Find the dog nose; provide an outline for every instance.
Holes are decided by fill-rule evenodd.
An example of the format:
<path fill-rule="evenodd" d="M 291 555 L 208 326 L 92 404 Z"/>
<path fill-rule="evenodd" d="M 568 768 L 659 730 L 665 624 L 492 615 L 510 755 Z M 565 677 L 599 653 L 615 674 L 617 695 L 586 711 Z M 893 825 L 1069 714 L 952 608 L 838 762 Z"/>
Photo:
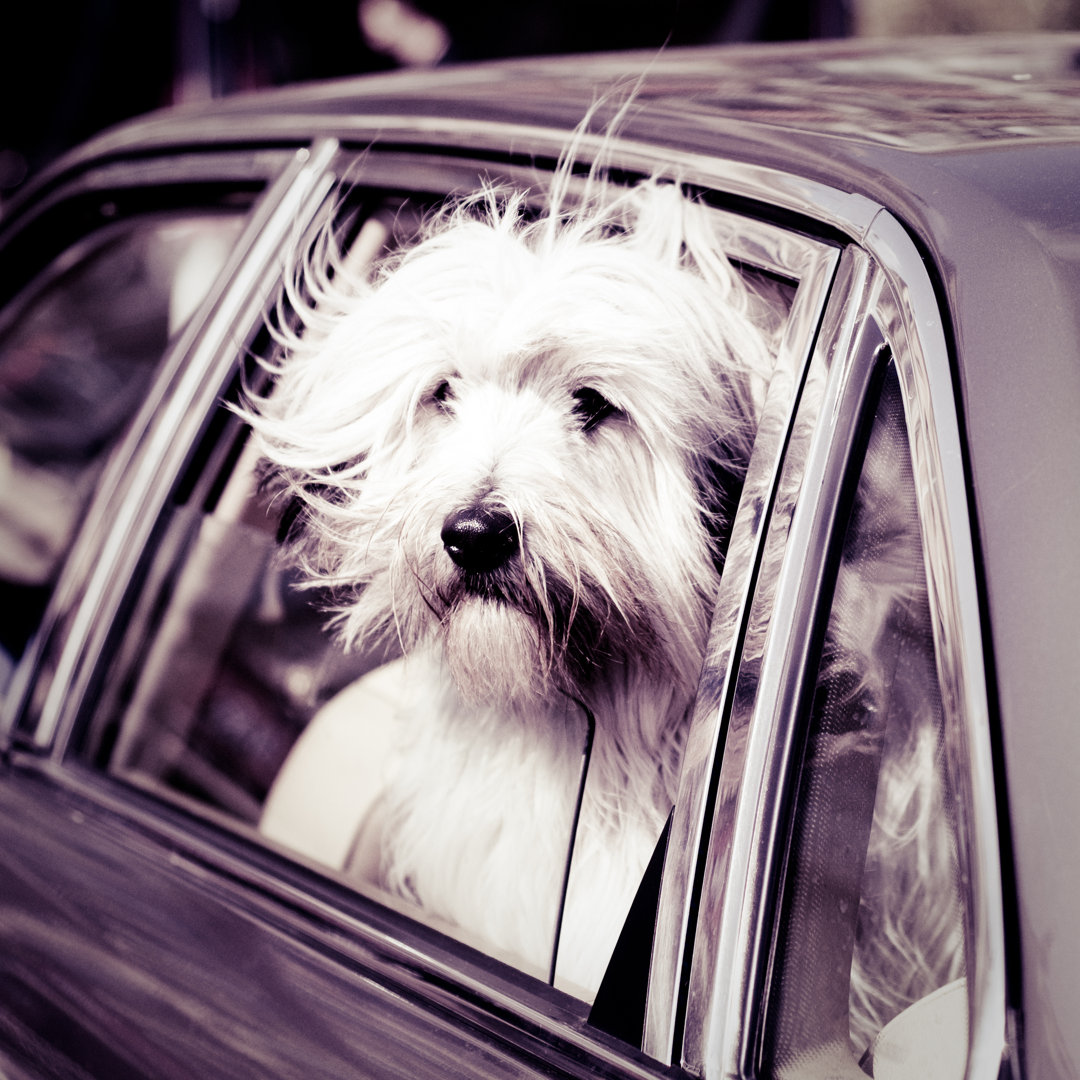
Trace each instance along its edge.
<path fill-rule="evenodd" d="M 452 512 L 444 521 L 441 536 L 445 549 L 455 564 L 462 569 L 471 572 L 486 572 L 496 569 L 514 555 L 518 548 L 518 532 L 513 518 L 504 511 L 491 507 L 473 506 Z"/>

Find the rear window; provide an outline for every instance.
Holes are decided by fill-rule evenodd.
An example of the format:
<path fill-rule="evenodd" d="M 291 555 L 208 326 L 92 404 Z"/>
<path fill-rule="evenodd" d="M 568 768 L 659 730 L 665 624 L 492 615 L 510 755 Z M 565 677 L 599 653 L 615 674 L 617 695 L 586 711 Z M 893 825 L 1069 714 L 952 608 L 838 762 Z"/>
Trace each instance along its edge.
<path fill-rule="evenodd" d="M 174 801 L 211 812 L 410 917 L 591 1002 L 671 808 L 656 792 L 678 787 L 678 735 L 670 736 L 667 763 L 651 759 L 626 779 L 617 808 L 591 796 L 590 779 L 614 767 L 586 703 L 567 691 L 544 714 L 554 727 L 539 738 L 524 714 L 485 744 L 485 726 L 500 720 L 486 704 L 458 703 L 452 722 L 477 729 L 475 747 L 466 739 L 439 741 L 403 720 L 414 710 L 436 711 L 449 693 L 421 652 L 402 658 L 403 612 L 387 600 L 385 632 L 341 643 L 342 620 L 333 614 L 361 591 L 350 582 L 306 580 L 311 550 L 290 545 L 299 500 L 264 480 L 259 449 L 242 423 L 222 407 L 167 507 L 129 603 L 101 699 L 86 730 L 85 752 L 114 774 Z M 630 415 L 633 397 L 583 380 L 528 392 L 512 425 L 497 410 L 515 407 L 514 396 L 472 387 L 462 366 L 440 373 L 412 400 L 394 390 L 404 352 L 355 391 L 377 412 L 409 404 L 409 420 L 390 429 L 393 440 L 408 440 L 410 425 L 440 440 L 468 412 L 476 440 L 499 423 L 506 439 L 543 409 L 560 409 L 559 432 L 580 455 L 631 470 L 609 490 L 607 511 L 580 497 L 582 513 L 606 512 L 601 538 L 623 518 L 648 515 L 648 529 L 673 530 L 668 549 L 649 547 L 649 558 L 676 575 L 684 527 L 711 554 L 698 572 L 716 586 L 753 438 L 752 429 L 728 450 L 743 457 L 706 477 L 657 479 L 638 439 L 621 459 L 614 447 L 633 425 L 659 422 L 650 396 L 640 422 Z M 334 308 L 318 263 L 338 241 L 349 251 L 334 273 L 367 275 L 371 260 L 393 252 L 431 209 L 422 201 L 357 189 L 345 203 L 340 234 L 316 242 L 301 288 L 317 319 Z M 427 877 L 388 868 L 377 830 L 396 825 L 386 788 L 405 777 L 429 808 L 420 828 L 473 851 Z M 766 327 L 762 356 L 782 337 L 798 281 L 779 274 L 776 262 L 748 243 L 725 273 L 749 291 Z M 484 884 L 484 862 L 493 852 L 533 874 L 541 863 L 550 868 L 520 906 L 506 904 L 507 884 Z M 611 878 L 600 918 L 590 927 L 563 914 L 580 907 L 577 879 L 608 859 Z M 590 478 L 566 472 L 558 487 L 528 511 L 519 545 L 535 544 L 550 504 L 566 510 L 565 490 Z M 690 510 L 672 526 L 648 499 L 651 487 L 708 484 L 684 503 Z M 428 541 L 402 533 L 401 545 L 430 542 L 441 559 L 472 526 L 443 510 Z M 638 835 L 625 866 L 610 859 L 605 830 L 618 830 L 618 814 L 627 815 Z M 455 458 L 447 448 L 417 499 L 438 501 L 453 482 Z M 688 415 L 705 455 L 718 453 L 707 413 L 723 396 L 711 387 L 713 398 Z M 477 659 L 500 686 L 520 675 L 490 656 L 512 654 L 496 636 Z M 596 618 L 576 648 L 605 648 L 627 616 L 612 611 L 609 628 Z M 449 553 L 467 587 L 491 552 Z M 701 656 L 685 672 L 658 671 L 654 694 L 672 696 L 675 678 L 696 682 Z M 551 754 L 566 760 L 565 783 L 556 792 L 531 781 L 550 767 Z M 409 754 L 437 756 L 436 779 L 422 785 L 410 771 Z M 349 472 L 370 466 L 356 454 L 337 463 L 345 504 L 355 490 Z M 376 332 L 359 325 L 354 368 L 387 330 L 381 322 Z M 334 398 L 348 422 L 369 423 L 363 413 L 351 414 L 353 388 L 343 385 Z M 700 207 L 722 237 L 738 237 L 733 217 Z M 537 601 L 563 607 L 556 620 L 576 617 L 572 591 Z M 742 386 L 747 400 L 765 394 L 768 370 Z M 404 302 L 397 332 L 407 338 L 419 311 Z M 715 597 L 704 597 L 697 629 L 703 642 Z M 296 294 L 279 311 L 278 337 L 290 334 L 288 309 Z M 553 368 L 568 345 L 562 342 L 539 359 Z M 247 390 L 260 386 L 261 368 L 248 364 Z M 273 374 L 274 342 L 264 339 L 253 351 L 270 355 Z M 544 461 L 524 455 L 518 468 L 539 470 Z M 634 346 L 631 335 L 615 328 L 620 349 Z M 417 832 L 403 830 L 401 844 L 420 843 Z M 642 706 L 642 724 L 654 710 L 651 697 Z M 560 305 L 576 303 L 572 290 L 564 290 Z M 483 917 L 461 918 L 470 904 Z M 524 304 L 519 319 L 539 318 Z M 430 608 L 447 601 L 432 592 Z"/>

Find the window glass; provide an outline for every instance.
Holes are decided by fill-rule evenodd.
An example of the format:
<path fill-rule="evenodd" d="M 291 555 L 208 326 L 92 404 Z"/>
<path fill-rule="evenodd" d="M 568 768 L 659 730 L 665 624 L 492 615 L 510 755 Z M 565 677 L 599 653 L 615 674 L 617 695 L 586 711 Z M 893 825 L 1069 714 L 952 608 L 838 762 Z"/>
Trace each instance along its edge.
<path fill-rule="evenodd" d="M 126 626 L 86 731 L 84 752 L 125 780 L 260 831 L 263 838 L 412 916 L 587 1001 L 597 988 L 562 971 L 584 952 L 601 952 L 605 964 L 671 807 L 656 811 L 658 788 L 676 785 L 680 736 L 671 736 L 666 776 L 654 757 L 631 768 L 610 755 L 589 705 L 569 691 L 541 713 L 515 699 L 513 721 L 495 740 L 431 737 L 414 719 L 445 705 L 439 667 L 419 648 L 402 657 L 405 612 L 386 599 L 383 631 L 341 643 L 341 608 L 355 602 L 363 584 L 338 577 L 314 586 L 304 578 L 316 551 L 292 540 L 310 506 L 263 475 L 259 449 L 239 419 L 222 407 L 175 492 L 121 621 Z M 409 334 L 422 313 L 407 296 L 394 328 L 405 344 L 361 385 L 339 383 L 330 407 L 353 416 L 355 398 L 378 415 L 354 415 L 360 427 L 406 405 L 409 418 L 361 456 L 355 443 L 325 480 L 343 479 L 340 528 L 349 530 L 357 476 L 380 454 L 400 451 L 406 466 L 433 441 L 447 448 L 421 489 L 423 499 L 442 499 L 469 444 L 455 457 L 445 431 L 471 391 L 461 371 L 433 368 L 429 385 L 397 391 L 396 365 L 411 363 Z M 616 478 L 602 533 L 643 515 L 667 538 L 667 551 L 649 544 L 649 556 L 677 577 L 683 538 L 647 498 L 648 482 L 692 491 L 677 527 L 689 530 L 708 560 L 699 573 L 715 586 L 741 478 L 716 466 L 689 477 L 653 476 L 650 456 L 635 444 L 621 459 L 609 453 L 609 467 L 641 469 L 641 477 Z M 559 410 L 558 435 L 575 446 L 602 447 L 627 423 L 628 400 L 612 403 L 593 387 L 549 376 L 507 426 L 500 386 L 473 392 L 474 439 L 501 421 L 508 439 L 542 407 Z M 360 193 L 341 216 L 351 248 L 335 273 L 365 276 L 373 261 L 411 235 L 424 209 L 399 198 L 381 201 Z M 619 682 L 642 687 L 640 712 L 621 719 L 629 726 L 656 724 L 664 708 L 680 723 L 693 701 L 671 706 L 675 678 L 688 678 L 692 690 L 702 665 L 699 653 L 686 673 L 620 668 Z M 529 877 L 544 864 L 543 903 L 526 894 L 522 906 L 542 914 L 528 924 L 499 900 L 508 886 L 485 879 L 484 859 L 494 851 Z M 744 266 L 738 280 L 751 281 L 769 335 L 780 336 L 794 288 Z M 387 867 L 385 830 L 393 831 L 396 852 L 439 836 L 439 873 L 423 877 Z M 433 536 L 437 554 L 472 575 L 492 552 L 445 555 L 472 526 L 440 510 Z M 602 904 L 594 927 L 565 918 L 597 863 L 616 902 Z M 316 271 L 330 246 L 322 234 L 306 267 L 312 326 L 332 307 L 331 282 Z M 559 446 L 547 445 L 562 471 L 560 485 L 529 509 L 539 521 L 553 503 L 566 513 L 566 485 L 579 484 Z M 454 699 L 452 721 L 478 730 L 505 721 L 489 704 Z M 626 791 L 616 806 L 591 797 L 590 780 L 600 768 L 622 770 Z M 616 863 L 609 854 L 619 815 L 630 815 L 637 833 L 632 857 Z M 495 668 L 511 647 L 495 634 L 475 661 L 505 683 L 515 672 Z M 366 349 L 385 348 L 378 333 L 358 323 L 349 371 Z M 402 792 L 427 806 L 428 818 L 400 829 Z M 544 598 L 566 620 L 577 617 L 576 599 L 569 590 Z M 700 418 L 718 399 L 687 414 L 709 453 L 717 441 Z M 572 519 L 556 521 L 560 545 L 587 544 Z M 356 548 L 385 541 L 376 526 L 394 516 L 396 494 Z M 534 780 L 551 766 L 545 755 L 558 758 L 562 787 L 547 790 Z M 485 261 L 451 268 L 450 286 L 491 269 Z M 616 630 L 596 620 L 588 644 L 604 647 Z M 561 341 L 532 362 L 554 366 L 569 347 Z M 701 603 L 698 649 L 707 631 L 711 595 Z M 422 541 L 401 526 L 389 542 L 418 546 Z M 516 467 L 526 475 L 542 445 L 537 443 Z M 754 437 L 749 427 L 739 451 L 744 469 Z M 768 372 L 744 387 L 748 395 L 762 393 Z M 458 837 L 466 835 L 474 855 L 455 856 Z M 611 610 L 607 617 L 621 623 L 644 617 Z M 514 318 L 532 320 L 537 314 L 519 303 Z M 567 290 L 552 312 L 578 303 Z M 447 599 L 434 590 L 426 601 L 432 611 Z M 273 344 L 263 340 L 250 350 L 274 356 Z M 246 380 L 257 386 L 260 376 L 253 365 Z M 481 917 L 458 917 L 470 904 Z M 419 572 L 405 560 L 401 573 Z"/>
<path fill-rule="evenodd" d="M 281 509 L 258 494 L 255 455 L 243 429 L 235 421 L 211 436 L 244 448 L 236 454 L 209 455 L 211 468 L 198 477 L 188 498 L 172 502 L 160 527 L 161 543 L 135 607 L 128 617 L 132 631 L 124 640 L 123 668 L 137 675 L 133 686 L 116 683 L 98 710 L 92 737 L 98 752 L 114 771 L 155 790 L 168 790 L 220 810 L 243 823 L 257 824 L 266 794 L 291 745 L 317 709 L 373 663 L 364 657 L 347 656 L 325 631 L 325 601 L 297 588 L 298 571 L 280 555 L 276 536 Z"/>
<path fill-rule="evenodd" d="M 870 1076 L 911 1079 L 962 1077 L 967 1041 L 962 900 L 952 802 L 945 764 L 946 741 L 910 455 L 898 380 L 890 365 L 881 392 L 842 545 L 818 672 L 808 739 L 798 783 L 764 1045 L 764 1075 L 810 1078 Z"/>
<path fill-rule="evenodd" d="M 169 343 L 207 291 L 237 235 L 243 219 L 236 216 L 175 214 L 118 222 L 66 252 L 2 315 L 0 339 L 0 688 L 37 627 L 58 572 L 108 454 L 143 399 L 150 380 Z"/>

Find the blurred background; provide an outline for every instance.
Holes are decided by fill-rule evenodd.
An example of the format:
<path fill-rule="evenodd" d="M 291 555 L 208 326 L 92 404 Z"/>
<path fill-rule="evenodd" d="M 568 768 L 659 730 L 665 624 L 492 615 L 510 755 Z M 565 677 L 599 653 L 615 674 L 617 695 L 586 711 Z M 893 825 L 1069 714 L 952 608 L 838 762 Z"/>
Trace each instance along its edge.
<path fill-rule="evenodd" d="M 260 87 L 396 68 L 505 57 L 716 42 L 795 40 L 834 37 L 1080 28 L 1080 0 L 529 0 L 141 0 L 10 0 L 5 18 L 8 57 L 0 67 L 0 204 L 30 175 L 65 150 L 108 125 L 164 105 L 203 100 Z"/>

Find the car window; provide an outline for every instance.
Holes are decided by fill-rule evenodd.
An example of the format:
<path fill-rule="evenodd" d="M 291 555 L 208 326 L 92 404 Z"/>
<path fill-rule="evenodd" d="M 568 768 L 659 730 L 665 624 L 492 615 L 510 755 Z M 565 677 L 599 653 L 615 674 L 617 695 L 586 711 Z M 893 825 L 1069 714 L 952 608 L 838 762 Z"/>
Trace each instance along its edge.
<path fill-rule="evenodd" d="M 212 283 L 237 235 L 242 217 L 191 212 L 121 220 L 83 239 L 62 253 L 0 315 L 0 689 L 38 625 L 62 563 L 110 452 L 145 397 L 150 381 L 169 345 Z"/>
<path fill-rule="evenodd" d="M 240 389 L 220 408 L 174 492 L 123 617 L 126 631 L 112 650 L 109 673 L 83 732 L 82 754 L 117 776 L 243 830 L 401 911 L 588 1002 L 596 990 L 555 975 L 555 956 L 572 957 L 577 946 L 559 951 L 560 914 L 534 929 L 543 963 L 529 961 L 472 929 L 463 930 L 446 907 L 417 902 L 415 881 L 373 885 L 367 815 L 390 770 L 404 769 L 391 750 L 397 718 L 428 687 L 402 659 L 396 632 L 341 644 L 332 616 L 343 594 L 334 581 L 305 585 L 304 551 L 298 558 L 288 541 L 298 507 L 296 498 L 265 479 L 258 446 L 239 417 L 228 411 L 243 401 Z M 407 237 L 429 208 L 421 201 L 360 191 L 348 205 L 342 235 L 354 273 Z M 598 841 L 574 830 L 590 768 L 589 749 L 575 740 L 564 751 L 580 762 L 579 780 L 563 796 L 561 835 L 523 833 L 510 839 L 537 857 L 553 843 L 559 852 L 552 896 L 573 891 L 574 847 L 595 859 Z M 748 247 L 739 250 L 737 274 L 752 286 L 773 346 L 783 337 L 799 281 L 783 276 L 776 260 Z M 505 807 L 472 779 L 433 810 L 446 820 L 490 828 L 491 845 L 506 843 Z M 663 817 L 650 825 L 632 870 L 633 878 L 595 934 L 610 955 L 641 876 L 664 827 Z M 606 406 L 582 395 L 568 412 L 584 427 L 601 422 Z M 275 332 L 252 349 L 274 359 L 273 338 L 289 335 L 289 301 L 283 303 Z M 564 706 L 567 731 L 586 730 L 589 711 L 568 695 Z M 318 306 L 322 285 L 311 269 L 326 252 L 316 244 L 302 287 Z M 724 529 L 730 528 L 740 496 L 727 477 Z M 454 391 L 436 383 L 426 406 L 436 419 L 444 397 Z M 247 365 L 247 392 L 263 390 L 261 367 Z M 441 757 L 441 770 L 475 769 L 477 762 Z M 297 798 L 293 778 L 306 776 L 307 796 Z M 477 824 L 476 806 L 464 802 L 486 806 L 486 826 Z M 496 924 L 501 914 L 492 904 L 485 917 Z M 460 886 L 451 871 L 444 888 Z M 503 769 L 497 754 L 487 768 Z M 727 540 L 717 537 L 721 558 Z"/>
<path fill-rule="evenodd" d="M 847 519 L 842 519 L 806 741 L 797 781 L 762 1055 L 762 1075 L 780 1077 L 870 1076 L 908 1078 L 963 1077 L 967 1046 L 967 1001 L 965 985 L 964 894 L 958 860 L 956 815 L 947 766 L 947 730 L 943 717 L 915 487 L 902 399 L 895 369 L 889 365 L 879 390 Z"/>

